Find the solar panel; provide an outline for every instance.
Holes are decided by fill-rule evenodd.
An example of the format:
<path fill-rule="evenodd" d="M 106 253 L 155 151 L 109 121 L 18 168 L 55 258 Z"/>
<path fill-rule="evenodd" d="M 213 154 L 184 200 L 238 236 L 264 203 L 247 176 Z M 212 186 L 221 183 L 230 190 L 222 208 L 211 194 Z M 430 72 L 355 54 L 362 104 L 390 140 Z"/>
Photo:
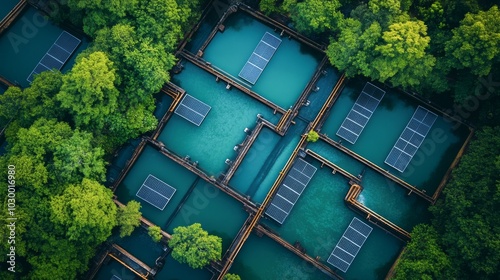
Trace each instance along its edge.
<path fill-rule="evenodd" d="M 353 145 L 356 141 L 381 101 L 385 94 L 383 90 L 370 83 L 366 83 L 362 91 L 356 101 L 339 128 L 336 134 L 349 142 Z"/>
<path fill-rule="evenodd" d="M 212 108 L 208 105 L 188 94 L 186 94 L 177 107 L 175 111 L 176 114 L 194 124 L 200 126 L 203 121 L 210 110 Z"/>
<path fill-rule="evenodd" d="M 298 200 L 301 194 L 315 173 L 317 168 L 308 163 L 302 159 L 299 158 L 293 165 L 281 185 L 280 185 L 276 194 L 273 198 L 265 213 L 270 217 L 279 223 L 282 224 L 289 214 Z"/>
<path fill-rule="evenodd" d="M 330 264 L 344 272 L 346 272 L 352 263 L 366 240 L 372 231 L 372 227 L 371 227 L 360 220 L 358 218 L 354 217 L 330 255 L 327 261 Z"/>
<path fill-rule="evenodd" d="M 30 74 L 27 79 L 30 83 L 33 81 L 35 74 L 39 74 L 42 72 L 54 69 L 60 70 L 76 49 L 80 43 L 82 41 L 65 31 L 63 31 L 58 38 L 45 54 Z"/>
<path fill-rule="evenodd" d="M 159 179 L 154 176 L 150 174 L 146 179 L 136 194 L 136 196 L 155 207 L 161 210 L 163 210 L 173 196 L 176 191 L 176 189 L 165 183 Z"/>
<path fill-rule="evenodd" d="M 238 76 L 254 85 L 256 82 L 281 43 L 281 39 L 280 39 L 268 32 L 266 32 L 261 39 L 245 64 L 241 70 Z"/>
<path fill-rule="evenodd" d="M 393 147 L 386 158 L 385 163 L 403 173 L 404 171 L 416 153 L 437 118 L 436 114 L 420 106 L 418 106 L 410 120 Z"/>

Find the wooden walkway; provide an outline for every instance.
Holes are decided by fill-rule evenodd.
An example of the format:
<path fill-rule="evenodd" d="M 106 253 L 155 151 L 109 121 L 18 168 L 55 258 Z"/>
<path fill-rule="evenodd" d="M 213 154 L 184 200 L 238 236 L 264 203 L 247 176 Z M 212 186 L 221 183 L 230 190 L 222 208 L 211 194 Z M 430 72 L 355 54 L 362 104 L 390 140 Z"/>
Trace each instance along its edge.
<path fill-rule="evenodd" d="M 0 22 L 0 35 L 12 24 L 21 13 L 27 5 L 27 1 L 25 0 L 20 0 L 20 1 Z"/>
<path fill-rule="evenodd" d="M 315 267 L 333 279 L 342 279 L 342 277 L 335 273 L 331 268 L 324 264 L 318 261 L 317 259 L 313 258 L 287 242 L 280 237 L 259 224 L 255 228 L 256 231 L 264 234 L 272 239 L 284 247 Z"/>
<path fill-rule="evenodd" d="M 0 83 L 1 83 L 8 87 L 15 86 L 15 85 L 4 77 L 0 75 Z"/>
<path fill-rule="evenodd" d="M 423 191 L 409 184 L 408 183 L 385 170 L 368 160 L 345 147 L 331 139 L 324 134 L 320 134 L 320 139 L 354 158 L 363 163 L 384 176 L 389 179 L 398 184 L 409 190 L 408 196 L 409 194 L 414 193 L 420 196 L 432 204 L 435 201 Z"/>
<path fill-rule="evenodd" d="M 342 74 L 334 87 L 330 93 L 329 97 L 328 97 L 320 111 L 316 117 L 312 124 L 312 129 L 316 130 L 314 131 L 319 131 L 321 128 L 322 122 L 324 122 L 325 116 L 328 116 L 328 114 L 343 88 L 345 84 L 345 80 L 346 80 L 345 74 Z"/>
<path fill-rule="evenodd" d="M 122 248 L 116 244 L 112 244 L 109 254 L 110 258 L 111 257 L 130 270 L 142 279 L 148 279 L 151 269 L 150 267 Z M 139 269 L 135 269 L 130 266 L 130 264 L 136 264 Z"/>
<path fill-rule="evenodd" d="M 219 31 L 224 29 L 223 24 L 226 19 L 230 14 L 235 13 L 238 9 L 236 5 L 233 5 L 228 7 L 228 8 L 222 16 L 209 35 L 198 51 L 197 55 L 198 57 L 202 57 L 206 48 L 208 45 L 210 43 L 217 33 Z"/>
<path fill-rule="evenodd" d="M 344 176 L 348 179 L 353 183 L 357 183 L 358 184 L 362 181 L 357 177 L 348 172 L 337 165 L 328 160 L 315 152 L 308 149 L 307 148 L 306 153 L 307 154 L 322 163 L 321 168 L 325 165 L 331 168 L 332 168 L 334 174 L 338 172 Z"/>
<path fill-rule="evenodd" d="M 345 201 L 356 210 L 366 215 L 366 219 L 386 230 L 390 231 L 402 240 L 409 241 L 411 237 L 409 233 L 400 227 L 396 225 L 382 216 L 370 209 L 358 201 L 357 198 L 362 191 L 362 187 L 354 183 L 349 190 L 345 198 Z"/>

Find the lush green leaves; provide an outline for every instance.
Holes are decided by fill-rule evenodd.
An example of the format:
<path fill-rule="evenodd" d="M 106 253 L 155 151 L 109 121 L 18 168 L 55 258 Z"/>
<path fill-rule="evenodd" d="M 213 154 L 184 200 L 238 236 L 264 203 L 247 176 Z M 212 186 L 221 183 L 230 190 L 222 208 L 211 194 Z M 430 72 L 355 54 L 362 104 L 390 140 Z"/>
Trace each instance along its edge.
<path fill-rule="evenodd" d="M 154 240 L 152 241 L 159 242 L 161 240 L 162 236 L 161 232 L 161 228 L 158 226 L 150 226 L 148 229 L 148 233 L 150 237 Z"/>
<path fill-rule="evenodd" d="M 235 274 L 234 274 L 229 273 L 225 275 L 223 279 L 224 280 L 241 280 L 240 276 Z"/>
<path fill-rule="evenodd" d="M 306 0 L 297 4 L 292 10 L 291 16 L 295 23 L 295 27 L 301 32 L 310 33 L 314 32 L 319 33 L 330 30 L 335 30 L 339 21 L 342 19 L 342 15 L 339 10 L 341 3 L 337 0 Z"/>
<path fill-rule="evenodd" d="M 108 189 L 96 182 L 88 179 L 84 179 L 79 185 L 71 185 L 65 189 L 62 195 L 55 196 L 51 200 L 51 220 L 64 229 L 69 240 L 77 240 L 82 243 L 97 244 L 106 240 L 111 234 L 111 230 L 116 224 L 117 207 L 112 200 L 112 192 Z"/>
<path fill-rule="evenodd" d="M 128 202 L 126 206 L 123 206 L 118 209 L 117 216 L 117 222 L 120 227 L 120 237 L 123 237 L 131 235 L 135 228 L 140 225 L 141 212 L 140 211 L 141 206 L 139 202 L 133 200 Z"/>
<path fill-rule="evenodd" d="M 168 244 L 172 249 L 172 257 L 181 263 L 186 263 L 193 268 L 201 268 L 213 261 L 221 260 L 222 248 L 222 238 L 212 235 L 210 235 L 202 229 L 200 223 L 196 223 L 187 227 L 180 226 L 174 229 L 174 232 Z"/>

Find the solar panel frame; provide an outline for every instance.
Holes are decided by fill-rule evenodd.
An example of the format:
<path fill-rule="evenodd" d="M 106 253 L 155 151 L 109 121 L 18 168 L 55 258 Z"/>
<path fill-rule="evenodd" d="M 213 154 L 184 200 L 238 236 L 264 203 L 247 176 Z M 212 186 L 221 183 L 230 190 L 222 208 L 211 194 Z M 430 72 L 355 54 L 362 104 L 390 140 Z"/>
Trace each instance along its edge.
<path fill-rule="evenodd" d="M 211 107 L 203 102 L 188 94 L 186 94 L 178 105 L 174 112 L 174 113 L 192 123 L 196 125 L 196 126 L 200 126 L 210 111 Z"/>
<path fill-rule="evenodd" d="M 302 159 L 299 159 L 295 161 L 287 175 L 282 182 L 266 210 L 265 214 L 281 224 L 282 224 L 288 216 L 297 202 L 300 196 L 316 172 L 317 168 L 308 163 Z M 294 178 L 292 175 L 301 178 L 302 182 Z M 282 212 L 276 212 L 278 208 Z M 284 212 L 284 217 L 281 216 Z"/>
<path fill-rule="evenodd" d="M 348 113 L 338 130 L 337 129 L 336 135 L 342 138 L 352 144 L 355 144 L 374 112 L 385 95 L 385 91 L 368 82 L 365 85 L 362 91 L 357 98 L 351 109 Z"/>
<path fill-rule="evenodd" d="M 429 110 L 421 106 L 418 106 L 414 113 L 391 150 L 387 156 L 384 162 L 390 166 L 401 172 L 404 172 L 421 145 L 430 131 L 438 116 Z M 402 142 L 406 143 L 404 148 Z"/>
<path fill-rule="evenodd" d="M 369 226 L 357 218 L 355 216 L 341 237 L 327 260 L 328 263 L 339 269 L 344 272 L 346 272 L 352 263 L 362 247 L 368 237 L 373 229 L 371 226 Z"/>
<path fill-rule="evenodd" d="M 64 65 L 74 52 L 80 43 L 82 41 L 66 31 L 62 31 L 62 32 L 46 53 L 44 54 L 38 63 L 27 78 L 27 81 L 31 83 L 36 75 L 34 74 L 39 74 L 42 72 L 51 70 L 55 69 L 60 71 Z M 67 49 L 63 48 L 66 44 Z"/>
<path fill-rule="evenodd" d="M 260 76 L 275 53 L 277 49 L 281 43 L 281 39 L 280 39 L 268 32 L 265 32 L 263 36 L 257 45 L 247 61 L 240 71 L 238 75 L 240 77 L 247 81 L 253 85 L 255 84 Z"/>
<path fill-rule="evenodd" d="M 149 174 L 135 195 L 151 205 L 162 211 L 170 201 L 176 191 L 176 189 L 151 174 Z"/>

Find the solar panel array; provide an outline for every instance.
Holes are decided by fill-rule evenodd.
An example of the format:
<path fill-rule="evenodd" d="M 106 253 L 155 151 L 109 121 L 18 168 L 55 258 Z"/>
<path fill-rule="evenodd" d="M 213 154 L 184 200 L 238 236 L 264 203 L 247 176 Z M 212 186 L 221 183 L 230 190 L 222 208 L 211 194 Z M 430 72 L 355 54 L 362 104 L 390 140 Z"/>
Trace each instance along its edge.
<path fill-rule="evenodd" d="M 34 80 L 35 75 L 45 71 L 55 69 L 60 70 L 79 45 L 81 40 L 75 37 L 69 33 L 65 31 L 63 31 L 55 42 L 43 57 L 30 74 L 27 79 L 30 83 Z"/>
<path fill-rule="evenodd" d="M 266 32 L 258 44 L 248 60 L 241 70 L 239 76 L 254 85 L 258 79 L 279 46 L 282 40 L 268 32 Z"/>
<path fill-rule="evenodd" d="M 209 111 L 212 108 L 208 105 L 188 94 L 186 94 L 174 112 L 178 115 L 192 123 L 198 126 L 202 123 Z"/>
<path fill-rule="evenodd" d="M 283 181 L 265 213 L 274 220 L 283 225 L 283 223 L 291 211 L 293 207 L 315 173 L 317 168 L 299 158 L 294 164 Z"/>
<path fill-rule="evenodd" d="M 154 176 L 150 174 L 148 176 L 137 193 L 136 196 L 140 198 L 158 209 L 163 210 L 170 200 L 176 191 L 177 190 Z"/>
<path fill-rule="evenodd" d="M 418 106 L 411 119 L 397 141 L 385 160 L 385 163 L 403 173 L 404 171 L 420 146 L 437 118 L 436 114 L 420 106 Z"/>
<path fill-rule="evenodd" d="M 357 218 L 355 216 L 335 247 L 328 259 L 327 262 L 332 265 L 344 272 L 346 272 L 350 266 L 366 240 L 372 231 L 372 227 L 369 226 Z"/>
<path fill-rule="evenodd" d="M 336 134 L 354 145 L 356 141 L 381 101 L 386 93 L 383 90 L 370 83 L 366 83 L 362 91 Z"/>

